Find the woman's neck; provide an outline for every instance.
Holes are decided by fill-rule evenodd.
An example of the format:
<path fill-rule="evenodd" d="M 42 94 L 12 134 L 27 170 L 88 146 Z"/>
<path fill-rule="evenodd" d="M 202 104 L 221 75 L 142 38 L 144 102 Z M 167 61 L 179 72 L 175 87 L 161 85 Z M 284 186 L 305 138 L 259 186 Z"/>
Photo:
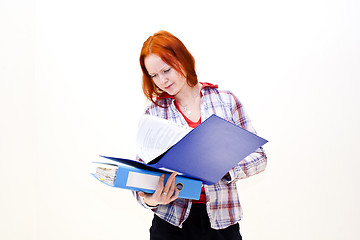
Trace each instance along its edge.
<path fill-rule="evenodd" d="M 201 99 L 200 93 L 201 87 L 202 85 L 199 83 L 193 87 L 188 87 L 186 91 L 183 91 L 181 95 L 178 95 L 174 96 L 182 113 L 189 119 L 193 122 L 197 122 L 199 120 L 201 113 L 200 109 Z"/>
<path fill-rule="evenodd" d="M 194 100 L 200 97 L 200 93 L 201 85 L 202 84 L 198 83 L 193 87 L 189 87 L 191 86 L 186 85 L 186 88 L 183 89 L 183 91 L 174 96 L 177 102 L 181 105 L 187 105 L 191 104 Z"/>

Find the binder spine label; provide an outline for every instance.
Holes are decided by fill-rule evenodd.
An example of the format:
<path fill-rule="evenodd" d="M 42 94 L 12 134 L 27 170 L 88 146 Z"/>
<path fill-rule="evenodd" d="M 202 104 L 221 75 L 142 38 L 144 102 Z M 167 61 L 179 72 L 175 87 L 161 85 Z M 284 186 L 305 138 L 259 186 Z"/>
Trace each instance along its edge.
<path fill-rule="evenodd" d="M 152 190 L 156 190 L 159 180 L 160 176 L 157 176 L 153 175 L 134 172 L 129 171 L 128 177 L 127 181 L 126 186 L 131 187 L 146 189 Z"/>

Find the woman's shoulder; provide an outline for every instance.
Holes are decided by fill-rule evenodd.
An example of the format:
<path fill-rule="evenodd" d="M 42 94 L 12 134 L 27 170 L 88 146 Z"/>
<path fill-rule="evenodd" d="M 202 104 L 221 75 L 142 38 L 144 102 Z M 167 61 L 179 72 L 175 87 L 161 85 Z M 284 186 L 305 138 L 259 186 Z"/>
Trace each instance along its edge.
<path fill-rule="evenodd" d="M 167 108 L 171 105 L 172 101 L 171 99 L 163 98 L 161 99 L 157 99 L 156 104 L 154 102 L 150 102 L 145 109 L 145 114 L 152 115 L 158 115 L 162 112 L 166 111 Z"/>
<path fill-rule="evenodd" d="M 227 89 L 223 89 L 218 87 L 218 85 L 216 85 L 216 88 L 212 87 L 204 87 L 204 91 L 203 95 L 206 96 L 213 97 L 221 99 L 221 101 L 230 103 L 239 102 L 239 100 L 237 96 L 231 91 Z"/>
<path fill-rule="evenodd" d="M 202 88 L 205 92 L 215 94 L 227 94 L 232 95 L 234 94 L 230 91 L 226 89 L 219 88 L 218 84 L 214 84 L 206 82 L 201 82 L 202 86 Z"/>

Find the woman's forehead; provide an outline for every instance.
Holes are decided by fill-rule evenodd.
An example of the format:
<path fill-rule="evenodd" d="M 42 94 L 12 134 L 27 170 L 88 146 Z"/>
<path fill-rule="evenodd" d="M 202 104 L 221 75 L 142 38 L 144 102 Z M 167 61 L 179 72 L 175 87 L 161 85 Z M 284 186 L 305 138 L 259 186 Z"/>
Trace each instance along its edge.
<path fill-rule="evenodd" d="M 169 65 L 162 60 L 159 56 L 154 54 L 151 54 L 144 59 L 145 66 L 148 71 L 160 71 L 164 68 L 168 67 Z"/>

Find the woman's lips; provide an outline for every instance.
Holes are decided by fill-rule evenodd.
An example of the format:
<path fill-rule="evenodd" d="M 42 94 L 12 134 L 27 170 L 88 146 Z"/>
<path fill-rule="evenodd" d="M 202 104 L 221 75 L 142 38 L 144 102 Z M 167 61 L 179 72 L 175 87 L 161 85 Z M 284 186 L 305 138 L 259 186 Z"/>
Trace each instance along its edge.
<path fill-rule="evenodd" d="M 169 89 L 173 84 L 174 83 L 171 84 L 166 87 L 165 88 L 165 89 Z"/>

